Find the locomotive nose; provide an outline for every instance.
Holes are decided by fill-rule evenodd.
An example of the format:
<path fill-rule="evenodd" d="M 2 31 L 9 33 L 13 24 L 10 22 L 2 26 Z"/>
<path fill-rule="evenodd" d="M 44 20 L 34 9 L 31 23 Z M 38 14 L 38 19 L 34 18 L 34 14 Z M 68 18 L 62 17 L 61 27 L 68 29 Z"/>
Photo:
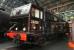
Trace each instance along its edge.
<path fill-rule="evenodd" d="M 18 32 L 17 33 L 16 32 L 9 32 L 6 34 L 7 37 L 9 37 L 9 38 L 15 38 L 15 39 L 18 39 L 22 41 L 27 41 L 27 34 L 25 32 L 18 33 Z M 18 37 L 19 36 L 19 37 Z M 17 37 L 18 37 L 18 38 Z"/>
<path fill-rule="evenodd" d="M 16 35 L 16 33 L 14 32 L 8 32 L 7 31 L 6 36 L 10 38 L 14 38 Z"/>

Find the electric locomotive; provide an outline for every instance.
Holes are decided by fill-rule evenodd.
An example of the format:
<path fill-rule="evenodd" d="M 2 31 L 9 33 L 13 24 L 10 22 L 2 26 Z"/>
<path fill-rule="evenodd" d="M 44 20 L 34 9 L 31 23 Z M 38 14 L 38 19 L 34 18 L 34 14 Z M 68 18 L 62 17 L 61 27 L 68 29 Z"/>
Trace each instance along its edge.
<path fill-rule="evenodd" d="M 62 18 L 61 20 L 56 16 L 47 11 L 46 11 L 42 8 L 30 3 L 29 4 L 18 7 L 13 9 L 11 13 L 11 18 L 10 22 L 11 26 L 7 33 L 6 34 L 7 37 L 12 39 L 16 42 L 18 42 L 16 43 L 21 45 L 22 44 L 31 44 L 42 45 L 42 44 L 46 42 L 44 41 L 53 41 L 57 39 L 59 38 L 57 37 L 62 37 L 64 33 L 65 35 L 66 31 L 64 31 L 64 29 L 65 21 L 62 21 Z"/>

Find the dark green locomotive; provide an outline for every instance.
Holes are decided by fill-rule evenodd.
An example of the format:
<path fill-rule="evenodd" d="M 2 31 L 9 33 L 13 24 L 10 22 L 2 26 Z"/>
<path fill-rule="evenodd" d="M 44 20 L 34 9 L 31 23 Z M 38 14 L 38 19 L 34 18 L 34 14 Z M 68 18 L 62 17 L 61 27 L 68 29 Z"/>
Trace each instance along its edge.
<path fill-rule="evenodd" d="M 65 28 L 65 24 L 66 22 L 58 17 L 54 15 L 47 11 L 46 11 L 42 8 L 36 6 L 30 3 L 30 4 L 25 5 L 17 8 L 13 9 L 11 16 L 10 24 L 12 25 L 7 33 L 7 37 L 12 39 L 16 42 L 19 42 L 17 43 L 21 45 L 22 44 L 26 45 L 24 44 L 33 44 L 40 45 L 46 42 L 46 41 L 50 41 L 50 42 L 60 39 L 64 37 L 65 33 L 67 33 L 66 29 L 68 28 Z"/>

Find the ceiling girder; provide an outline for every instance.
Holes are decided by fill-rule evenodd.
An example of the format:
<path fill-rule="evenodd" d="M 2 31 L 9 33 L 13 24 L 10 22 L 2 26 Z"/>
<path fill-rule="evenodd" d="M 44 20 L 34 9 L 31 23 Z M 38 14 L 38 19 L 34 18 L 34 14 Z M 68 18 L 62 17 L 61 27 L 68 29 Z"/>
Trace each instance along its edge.
<path fill-rule="evenodd" d="M 70 4 L 74 4 L 74 2 L 66 2 L 68 3 L 58 5 L 53 7 L 49 8 L 49 10 L 52 10 L 57 8 L 58 10 L 58 8 L 66 6 Z"/>

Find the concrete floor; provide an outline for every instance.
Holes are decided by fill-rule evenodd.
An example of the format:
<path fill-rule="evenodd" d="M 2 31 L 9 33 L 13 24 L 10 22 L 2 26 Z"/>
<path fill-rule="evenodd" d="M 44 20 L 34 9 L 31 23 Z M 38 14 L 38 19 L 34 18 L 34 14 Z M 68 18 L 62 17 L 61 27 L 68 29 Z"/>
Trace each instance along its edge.
<path fill-rule="evenodd" d="M 54 44 L 50 46 L 50 45 L 45 48 L 44 50 L 70 50 L 67 46 L 67 42 L 63 41 L 61 42 L 59 42 Z"/>
<path fill-rule="evenodd" d="M 14 47 L 15 45 L 13 43 L 9 42 L 1 44 L 0 45 L 0 50 L 70 50 L 67 46 L 67 42 L 65 41 L 59 41 L 61 42 L 56 42 L 52 44 L 46 45 L 48 46 L 43 47 L 39 48 L 41 47 L 35 47 L 37 46 L 30 48 L 24 48 L 18 47 Z"/>

